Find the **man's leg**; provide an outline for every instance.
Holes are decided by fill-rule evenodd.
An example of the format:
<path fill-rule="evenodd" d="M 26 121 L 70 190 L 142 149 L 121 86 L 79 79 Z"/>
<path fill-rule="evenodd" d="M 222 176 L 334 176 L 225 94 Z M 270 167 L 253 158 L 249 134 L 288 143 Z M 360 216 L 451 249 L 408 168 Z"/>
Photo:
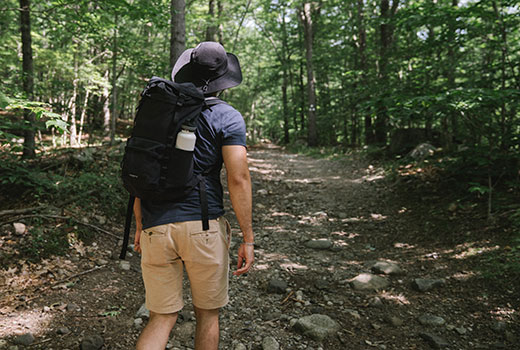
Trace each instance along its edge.
<path fill-rule="evenodd" d="M 137 342 L 136 350 L 164 350 L 168 341 L 170 332 L 175 324 L 177 319 L 177 313 L 165 314 L 158 314 L 150 311 L 150 318 L 148 323 L 142 332 Z"/>
<path fill-rule="evenodd" d="M 195 350 L 217 350 L 219 342 L 219 309 L 214 309 L 210 310 L 200 309 L 194 306 L 196 317 L 196 325 L 195 346 Z"/>

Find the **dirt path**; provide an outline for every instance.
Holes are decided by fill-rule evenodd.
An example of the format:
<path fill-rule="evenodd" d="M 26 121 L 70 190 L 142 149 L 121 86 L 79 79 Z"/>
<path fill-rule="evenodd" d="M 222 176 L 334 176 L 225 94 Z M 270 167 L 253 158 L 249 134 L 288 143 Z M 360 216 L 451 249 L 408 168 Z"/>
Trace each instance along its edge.
<path fill-rule="evenodd" d="M 221 349 L 276 349 L 276 343 L 283 349 L 425 349 L 446 344 L 451 349 L 476 349 L 515 348 L 520 340 L 518 286 L 513 280 L 506 289 L 483 281 L 475 268 L 479 254 L 498 248 L 492 240 L 463 240 L 465 232 L 438 232 L 439 236 L 456 234 L 458 238 L 436 239 L 428 232 L 429 217 L 422 200 L 399 189 L 376 167 L 363 160 L 318 160 L 286 153 L 274 148 L 250 149 L 250 165 L 254 186 L 254 221 L 257 245 L 255 269 L 248 276 L 230 279 L 230 304 L 223 309 L 221 320 Z M 0 348 L 8 349 L 17 334 L 31 333 L 36 338 L 30 349 L 78 349 L 81 341 L 93 335 L 102 337 L 105 349 L 131 349 L 146 319 L 135 315 L 144 300 L 137 255 L 130 257 L 130 270 L 121 269 L 119 261 L 112 259 L 115 242 L 112 237 L 100 234 L 94 245 L 72 251 L 65 257 L 46 262 L 47 270 L 41 273 L 43 267 L 27 266 L 23 277 L 23 268 L 5 273 L 2 299 L 9 301 L 0 308 L 0 336 L 7 343 Z M 360 274 L 373 272 L 371 268 L 379 260 L 393 260 L 402 271 L 395 275 L 376 274 L 386 280 L 387 286 L 374 290 L 355 290 L 350 281 Z M 314 314 L 327 315 L 340 326 L 323 340 L 315 340 L 298 332 L 292 327 L 300 318 Z M 194 324 L 192 309 L 188 305 L 182 313 L 169 348 L 191 349 Z M 414 279 L 426 279 L 438 282 L 433 289 L 423 292 L 414 287 Z M 87 274 L 51 286 L 48 282 L 66 278 L 76 273 L 90 270 Z M 236 256 L 236 245 L 240 240 L 235 229 L 231 256 Z M 472 229 L 472 222 L 462 226 L 458 222 L 452 229 Z M 38 291 L 36 280 L 45 280 Z M 112 232 L 119 232 L 120 227 L 114 226 Z"/>

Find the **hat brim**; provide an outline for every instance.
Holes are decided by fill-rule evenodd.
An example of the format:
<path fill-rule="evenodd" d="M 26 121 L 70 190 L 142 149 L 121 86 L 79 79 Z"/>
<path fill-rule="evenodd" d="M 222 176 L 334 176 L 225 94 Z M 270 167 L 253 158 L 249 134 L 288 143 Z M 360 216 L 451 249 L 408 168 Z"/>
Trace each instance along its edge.
<path fill-rule="evenodd" d="M 228 66 L 228 71 L 223 75 L 214 80 L 210 81 L 207 86 L 207 89 L 203 92 L 206 94 L 212 93 L 237 86 L 242 82 L 242 75 L 240 65 L 237 57 L 231 53 L 227 53 Z M 176 62 L 172 71 L 171 77 L 173 82 L 180 83 L 191 82 L 195 84 L 196 87 L 202 89 L 202 82 L 198 80 L 193 67 L 190 63 L 191 53 L 194 49 L 186 49 L 181 55 Z"/>

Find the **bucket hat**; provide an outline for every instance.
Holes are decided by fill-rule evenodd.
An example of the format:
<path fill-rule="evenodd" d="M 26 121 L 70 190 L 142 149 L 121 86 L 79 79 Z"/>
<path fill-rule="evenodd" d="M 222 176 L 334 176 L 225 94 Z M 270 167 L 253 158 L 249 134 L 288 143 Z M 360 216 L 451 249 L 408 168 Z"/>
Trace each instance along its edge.
<path fill-rule="evenodd" d="M 233 53 L 227 53 L 222 45 L 216 42 L 207 41 L 201 43 L 194 48 L 188 49 L 183 52 L 176 62 L 172 71 L 172 80 L 178 83 L 191 82 L 205 94 L 208 94 L 234 87 L 240 84 L 242 80 L 242 75 L 238 59 Z"/>

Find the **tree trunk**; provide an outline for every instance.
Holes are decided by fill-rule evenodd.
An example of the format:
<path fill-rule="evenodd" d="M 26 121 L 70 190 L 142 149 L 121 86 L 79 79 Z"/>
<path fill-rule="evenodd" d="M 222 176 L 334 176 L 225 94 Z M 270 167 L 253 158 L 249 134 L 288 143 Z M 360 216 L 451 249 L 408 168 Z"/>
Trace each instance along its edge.
<path fill-rule="evenodd" d="M 171 6 L 170 10 L 171 14 L 171 25 L 170 48 L 170 67 L 172 70 L 178 57 L 182 54 L 185 49 L 185 0 L 171 0 Z"/>
<path fill-rule="evenodd" d="M 78 138 L 78 144 L 80 144 L 81 146 L 82 140 L 82 135 L 84 124 L 85 117 L 88 104 L 88 100 L 90 95 L 90 91 L 87 89 L 85 93 L 85 97 L 83 103 L 82 109 L 80 117 L 79 127 Z"/>
<path fill-rule="evenodd" d="M 217 0 L 217 16 L 219 20 L 218 28 L 217 32 L 218 42 L 222 44 L 223 46 L 224 42 L 224 27 L 222 21 L 222 17 L 224 12 L 224 8 L 221 0 Z"/>
<path fill-rule="evenodd" d="M 75 51 L 73 61 L 74 59 L 74 71 L 73 90 L 73 94 L 71 99 L 70 108 L 68 112 L 70 113 L 70 130 L 69 141 L 71 146 L 77 145 L 77 139 L 76 116 L 76 101 L 78 93 L 78 80 L 79 82 L 78 73 L 78 69 L 77 56 Z M 74 47 L 73 50 L 77 50 Z"/>
<path fill-rule="evenodd" d="M 112 88 L 111 99 L 110 128 L 110 144 L 113 145 L 115 141 L 116 124 L 117 114 L 117 71 L 116 73 L 117 65 L 117 58 L 118 44 L 117 39 L 118 33 L 118 29 L 117 25 L 118 21 L 118 15 L 116 12 L 115 19 L 115 26 L 113 35 L 112 70 L 112 78 L 111 84 Z"/>
<path fill-rule="evenodd" d="M 26 95 L 27 100 L 32 101 L 34 98 L 34 74 L 32 48 L 31 26 L 30 11 L 30 0 L 20 0 L 20 28 L 22 44 L 22 73 L 23 89 Z M 35 132 L 33 128 L 35 121 L 36 120 L 32 112 L 26 109 L 24 112 L 24 119 L 26 123 L 26 129 L 24 132 L 24 139 L 23 158 L 35 158 Z"/>
<path fill-rule="evenodd" d="M 206 33 L 205 38 L 206 41 L 216 41 L 217 33 L 217 26 L 213 23 L 215 23 L 215 0 L 209 0 L 208 5 L 208 13 L 209 21 L 210 21 L 206 29 Z"/>
<path fill-rule="evenodd" d="M 316 82 L 313 67 L 313 24 L 312 13 L 313 11 L 311 2 L 305 2 L 301 11 L 301 18 L 303 23 L 306 54 L 307 78 L 308 110 L 308 145 L 311 147 L 317 146 L 318 142 L 317 132 L 316 117 Z"/>
<path fill-rule="evenodd" d="M 103 121 L 104 131 L 104 135 L 107 136 L 110 134 L 110 95 L 109 91 L 108 86 L 104 85 L 103 90 L 103 115 L 104 119 Z M 109 81 L 108 80 L 109 74 L 108 69 L 105 73 L 105 80 Z"/>
<path fill-rule="evenodd" d="M 288 71 L 289 65 L 288 48 L 287 31 L 285 19 L 285 8 L 281 6 L 281 10 L 280 19 L 281 17 L 282 41 L 281 53 L 282 63 L 282 95 L 283 117 L 284 127 L 283 125 L 284 133 L 284 143 L 287 144 L 290 142 L 289 129 L 289 117 L 288 98 L 287 94 L 288 84 Z"/>

